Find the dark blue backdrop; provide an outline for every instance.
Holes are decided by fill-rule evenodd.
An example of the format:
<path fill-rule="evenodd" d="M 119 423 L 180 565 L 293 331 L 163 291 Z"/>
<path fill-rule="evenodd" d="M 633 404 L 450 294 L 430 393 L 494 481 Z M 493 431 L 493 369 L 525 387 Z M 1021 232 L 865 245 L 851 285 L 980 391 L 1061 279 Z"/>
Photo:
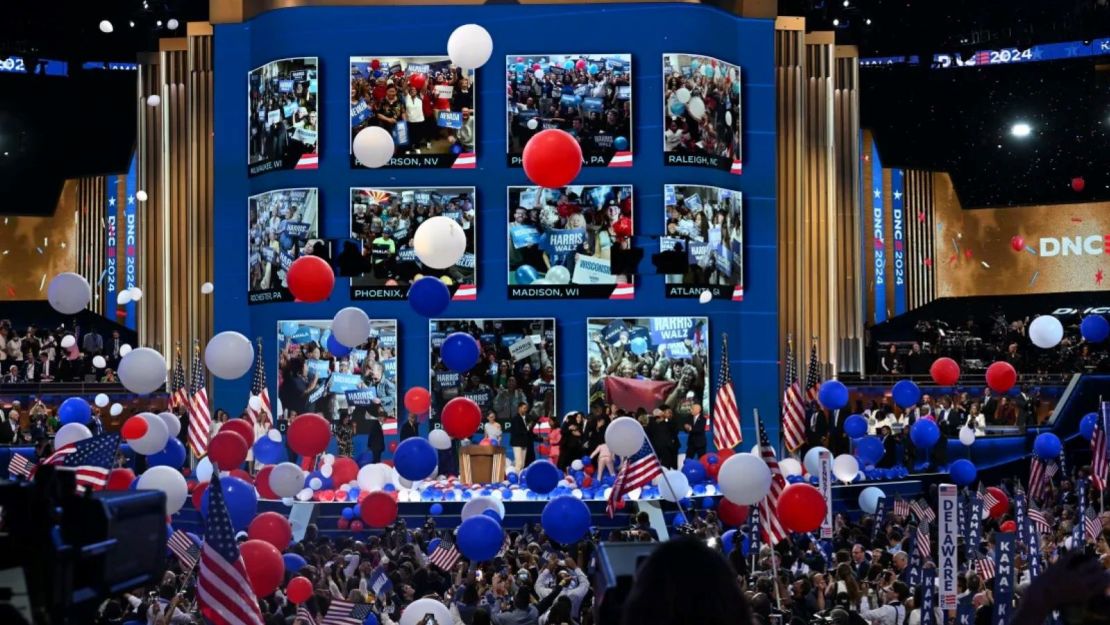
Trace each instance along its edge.
<path fill-rule="evenodd" d="M 477 302 L 453 302 L 444 317 L 557 317 L 558 413 L 586 407 L 586 317 L 710 316 L 712 389 L 716 389 L 721 333 L 728 332 L 732 374 L 743 417 L 745 448 L 756 440 L 751 409 L 760 410 L 773 440 L 778 441 L 778 407 L 781 385 L 777 368 L 778 328 L 775 114 L 772 20 L 745 20 L 712 8 L 689 4 L 622 4 L 617 5 L 422 7 L 294 8 L 269 12 L 246 23 L 216 26 L 215 247 L 215 328 L 264 337 L 271 396 L 276 401 L 275 333 L 277 320 L 330 319 L 339 308 L 350 304 L 346 280 L 339 280 L 330 302 L 315 304 L 279 303 L 247 306 L 246 219 L 247 196 L 273 189 L 312 186 L 320 189 L 321 235 L 330 239 L 348 236 L 350 186 L 463 185 L 477 187 L 479 259 Z M 509 301 L 506 286 L 506 186 L 528 184 L 523 172 L 505 165 L 505 55 L 629 52 L 633 55 L 634 168 L 585 168 L 575 184 L 633 183 L 637 245 L 646 249 L 634 301 Z M 349 166 L 349 56 L 446 54 L 446 42 L 454 27 L 471 22 L 483 25 L 493 36 L 494 52 L 489 64 L 478 70 L 478 168 L 473 170 L 352 170 Z M 706 184 L 742 190 L 744 207 L 745 301 L 736 303 L 722 300 L 700 305 L 695 299 L 664 299 L 662 276 L 651 274 L 650 256 L 663 229 L 663 183 Z M 676 52 L 708 55 L 742 66 L 743 175 L 704 168 L 662 166 L 662 54 Z M 318 171 L 279 171 L 247 178 L 247 71 L 271 60 L 299 56 L 319 56 L 322 142 Z M 428 322 L 412 313 L 406 302 L 360 302 L 371 317 L 399 319 L 399 388 L 428 384 Z M 237 414 L 246 405 L 250 378 L 215 383 L 213 405 Z"/>

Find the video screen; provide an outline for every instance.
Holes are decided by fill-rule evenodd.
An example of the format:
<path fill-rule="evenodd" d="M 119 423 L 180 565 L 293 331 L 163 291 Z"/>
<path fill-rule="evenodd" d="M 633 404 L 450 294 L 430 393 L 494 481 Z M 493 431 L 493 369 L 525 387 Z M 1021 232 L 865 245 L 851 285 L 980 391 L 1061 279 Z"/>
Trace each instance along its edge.
<path fill-rule="evenodd" d="M 663 59 L 664 99 L 664 142 L 665 164 L 715 168 L 738 175 L 742 173 L 741 95 L 740 67 L 712 57 L 684 54 L 664 54 Z"/>
<path fill-rule="evenodd" d="M 319 237 L 318 190 L 314 188 L 276 190 L 252 196 L 248 200 L 248 300 L 250 304 L 293 301 L 293 297 L 287 288 L 286 275 L 291 264 L 300 256 L 311 255 L 326 256 L 329 244 Z"/>
<path fill-rule="evenodd" d="M 299 57 L 272 61 L 248 73 L 248 168 L 251 176 L 282 169 L 318 169 L 318 135 L 320 124 L 318 105 L 318 57 Z"/>
<path fill-rule="evenodd" d="M 741 192 L 712 186 L 694 185 L 664 185 L 665 233 L 660 239 L 660 252 L 672 255 L 687 266 L 684 273 L 665 274 L 666 297 L 685 298 L 698 298 L 707 289 L 715 299 L 741 301 L 743 297 L 743 217 Z"/>

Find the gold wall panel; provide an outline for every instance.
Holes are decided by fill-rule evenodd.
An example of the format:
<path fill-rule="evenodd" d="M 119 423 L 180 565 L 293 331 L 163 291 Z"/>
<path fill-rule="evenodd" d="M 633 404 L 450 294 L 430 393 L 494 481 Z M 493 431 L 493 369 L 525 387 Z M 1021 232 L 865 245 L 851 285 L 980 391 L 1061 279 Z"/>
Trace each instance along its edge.
<path fill-rule="evenodd" d="M 837 351 L 836 368 L 841 371 L 862 372 L 864 359 L 863 314 L 863 291 L 861 274 L 861 216 L 860 153 L 859 52 L 855 46 L 837 46 L 835 54 L 834 124 L 835 190 L 835 239 L 837 247 L 834 259 L 836 281 L 832 301 Z"/>
<path fill-rule="evenodd" d="M 61 272 L 79 272 L 94 284 L 100 273 L 91 274 L 97 265 L 88 253 L 78 253 L 80 246 L 75 244 L 89 239 L 87 224 L 77 224 L 80 217 L 80 202 L 83 197 L 79 190 L 82 186 L 79 180 L 66 180 L 63 185 L 53 217 L 12 216 L 0 218 L 0 301 L 46 299 L 46 287 L 53 276 Z"/>
<path fill-rule="evenodd" d="M 803 164 L 805 108 L 805 24 L 803 18 L 776 18 L 775 50 L 777 107 L 776 111 L 778 230 L 780 344 L 781 348 L 780 362 L 785 362 L 786 346 L 785 338 L 790 335 L 795 336 L 794 347 L 797 352 L 807 348 L 808 342 L 803 329 L 801 268 L 803 260 L 801 249 L 805 242 L 803 226 L 805 180 Z"/>

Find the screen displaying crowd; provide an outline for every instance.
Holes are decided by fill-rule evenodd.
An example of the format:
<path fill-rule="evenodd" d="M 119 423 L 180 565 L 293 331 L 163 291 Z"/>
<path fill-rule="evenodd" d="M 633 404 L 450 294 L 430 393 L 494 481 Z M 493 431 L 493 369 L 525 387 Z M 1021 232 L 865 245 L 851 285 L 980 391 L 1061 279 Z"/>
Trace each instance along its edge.
<path fill-rule="evenodd" d="M 326 243 L 318 239 L 318 191 L 314 189 L 282 189 L 251 196 L 248 203 L 248 273 L 250 302 L 289 301 L 292 297 L 287 288 L 286 273 L 290 265 L 301 256 L 310 254 L 325 255 Z"/>
<path fill-rule="evenodd" d="M 341 275 L 352 276 L 352 293 L 361 300 L 362 287 L 394 286 L 406 287 L 419 275 L 441 277 L 453 292 L 460 284 L 476 284 L 475 248 L 476 244 L 476 212 L 474 187 L 447 187 L 438 188 L 352 188 L 351 193 L 351 235 L 360 250 L 352 242 L 350 248 L 342 250 L 337 258 Z M 413 241 L 417 229 L 426 219 L 443 215 L 458 222 L 466 235 L 466 253 L 454 266 L 441 270 L 426 267 L 416 257 Z M 397 298 L 403 298 L 408 289 L 398 289 Z"/>
<path fill-rule="evenodd" d="M 691 185 L 664 185 L 665 233 L 660 240 L 660 252 L 685 252 L 687 268 L 683 274 L 668 274 L 665 278 L 666 284 L 708 287 L 743 286 L 743 226 L 742 193 L 717 187 Z M 731 297 L 732 293 L 723 292 L 713 294 Z"/>
<path fill-rule="evenodd" d="M 447 57 L 352 57 L 350 63 L 351 138 L 369 126 L 379 126 L 392 134 L 394 141 L 394 156 L 389 167 L 450 167 L 463 153 L 472 158 L 476 155 L 476 122 L 474 72 L 455 67 Z M 351 166 L 360 166 L 352 151 Z"/>
<path fill-rule="evenodd" d="M 252 70 L 248 76 L 249 93 L 248 104 L 249 151 L 248 166 L 251 175 L 282 169 L 317 169 L 319 123 L 318 102 L 318 60 L 315 56 L 278 60 Z"/>
<path fill-rule="evenodd" d="M 585 166 L 606 166 L 611 163 L 632 166 L 632 87 L 631 54 L 611 54 L 607 55 L 544 55 L 527 58 L 515 56 L 507 56 L 508 138 L 508 160 L 510 165 L 520 165 L 524 146 L 533 135 L 545 129 L 561 129 L 573 135 L 581 147 Z"/>
<path fill-rule="evenodd" d="M 509 257 L 508 280 L 510 285 L 530 285 L 542 279 L 547 286 L 563 284 L 588 288 L 562 289 L 561 295 L 566 296 L 575 294 L 608 297 L 615 283 L 632 283 L 633 275 L 612 274 L 613 249 L 630 249 L 632 228 L 632 185 L 614 186 L 577 186 L 552 189 L 537 187 L 508 187 L 509 220 Z M 602 285 L 594 292 L 589 289 L 590 285 Z"/>
<path fill-rule="evenodd" d="M 116 371 L 121 358 L 129 351 L 136 338 L 132 331 L 125 335 L 115 328 L 69 328 L 61 326 L 51 329 L 30 324 L 20 328 L 13 327 L 11 320 L 1 319 L 0 324 L 0 385 L 13 384 L 33 384 L 57 382 L 118 382 Z"/>
<path fill-rule="evenodd" d="M 742 159 L 742 150 L 740 86 L 740 67 L 714 58 L 682 54 L 667 54 L 663 58 L 664 94 L 664 150 L 667 164 L 695 165 L 708 166 L 740 173 L 736 166 Z"/>

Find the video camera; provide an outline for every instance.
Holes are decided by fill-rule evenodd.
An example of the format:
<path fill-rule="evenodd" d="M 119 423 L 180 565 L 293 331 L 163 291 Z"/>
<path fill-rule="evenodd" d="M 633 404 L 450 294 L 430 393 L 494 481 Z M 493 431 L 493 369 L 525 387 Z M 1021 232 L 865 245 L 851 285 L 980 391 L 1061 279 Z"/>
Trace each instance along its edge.
<path fill-rule="evenodd" d="M 594 622 L 598 625 L 620 625 L 624 603 L 632 587 L 636 573 L 643 562 L 658 546 L 659 542 L 602 542 L 597 545 L 595 567 L 593 572 L 596 597 L 594 604 Z"/>

